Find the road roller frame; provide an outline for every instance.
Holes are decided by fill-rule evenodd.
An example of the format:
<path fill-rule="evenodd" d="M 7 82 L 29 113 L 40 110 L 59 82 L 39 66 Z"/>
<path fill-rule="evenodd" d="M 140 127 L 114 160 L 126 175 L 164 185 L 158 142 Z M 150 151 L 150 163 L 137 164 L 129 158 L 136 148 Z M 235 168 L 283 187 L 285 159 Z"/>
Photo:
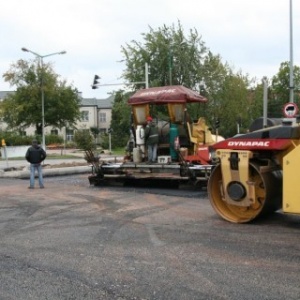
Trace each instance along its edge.
<path fill-rule="evenodd" d="M 249 151 L 240 151 L 222 150 L 218 152 L 218 157 L 220 158 L 223 177 L 220 188 L 222 195 L 222 200 L 228 203 L 233 205 L 244 206 L 248 206 L 252 204 L 255 200 L 255 192 L 253 186 L 253 182 L 249 180 L 249 159 L 252 158 L 253 153 Z"/>

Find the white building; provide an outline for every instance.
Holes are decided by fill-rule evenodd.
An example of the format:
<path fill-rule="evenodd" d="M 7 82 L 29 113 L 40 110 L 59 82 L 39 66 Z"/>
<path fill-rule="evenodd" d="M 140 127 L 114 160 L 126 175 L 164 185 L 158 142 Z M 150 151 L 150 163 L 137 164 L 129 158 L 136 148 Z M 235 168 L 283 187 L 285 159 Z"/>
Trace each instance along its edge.
<path fill-rule="evenodd" d="M 81 120 L 76 123 L 75 128 L 63 128 L 62 130 L 49 126 L 44 129 L 45 135 L 50 134 L 56 134 L 64 136 L 65 140 L 69 141 L 73 139 L 75 129 L 90 129 L 91 127 L 98 128 L 100 132 L 107 132 L 110 126 L 111 122 L 111 115 L 112 107 L 114 99 L 114 94 L 105 99 L 87 98 L 81 98 L 80 107 L 81 116 Z M 23 131 L 23 135 L 35 135 L 35 128 L 36 127 L 32 126 Z M 10 93 L 14 93 L 15 92 L 0 91 L 0 102 Z M 0 130 L 4 130 L 7 128 L 7 124 L 0 119 Z"/>

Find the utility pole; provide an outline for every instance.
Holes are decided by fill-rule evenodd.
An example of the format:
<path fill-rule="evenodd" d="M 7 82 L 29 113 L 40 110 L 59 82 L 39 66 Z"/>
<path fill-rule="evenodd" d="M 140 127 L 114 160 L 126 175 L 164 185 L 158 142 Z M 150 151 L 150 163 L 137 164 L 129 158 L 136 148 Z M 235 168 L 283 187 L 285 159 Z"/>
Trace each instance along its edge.
<path fill-rule="evenodd" d="M 267 109 L 268 105 L 267 101 L 268 89 L 268 82 L 267 77 L 264 77 L 262 81 L 263 81 L 263 128 L 267 127 Z"/>
<path fill-rule="evenodd" d="M 293 68 L 293 19 L 292 4 L 292 0 L 290 0 L 290 81 L 289 85 L 290 93 L 290 98 L 289 102 L 293 103 L 294 101 L 294 87 Z"/>
<path fill-rule="evenodd" d="M 172 83 L 172 77 L 173 61 L 173 50 L 171 44 L 169 47 L 168 57 L 169 69 L 169 84 L 171 87 Z"/>
<path fill-rule="evenodd" d="M 149 88 L 149 68 L 148 63 L 145 63 L 145 87 L 146 89 Z"/>

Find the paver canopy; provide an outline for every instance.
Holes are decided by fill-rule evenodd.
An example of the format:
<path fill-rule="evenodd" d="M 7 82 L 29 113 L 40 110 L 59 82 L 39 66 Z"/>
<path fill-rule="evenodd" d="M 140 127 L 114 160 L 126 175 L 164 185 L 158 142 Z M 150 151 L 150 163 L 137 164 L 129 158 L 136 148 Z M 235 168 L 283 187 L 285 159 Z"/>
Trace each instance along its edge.
<path fill-rule="evenodd" d="M 203 97 L 198 93 L 192 90 L 181 85 L 175 85 L 171 86 L 155 87 L 151 88 L 138 90 L 136 93 L 129 98 L 128 103 L 130 105 L 153 104 L 159 105 L 163 104 L 172 103 L 180 103 L 203 102 L 207 102 L 207 98 Z"/>

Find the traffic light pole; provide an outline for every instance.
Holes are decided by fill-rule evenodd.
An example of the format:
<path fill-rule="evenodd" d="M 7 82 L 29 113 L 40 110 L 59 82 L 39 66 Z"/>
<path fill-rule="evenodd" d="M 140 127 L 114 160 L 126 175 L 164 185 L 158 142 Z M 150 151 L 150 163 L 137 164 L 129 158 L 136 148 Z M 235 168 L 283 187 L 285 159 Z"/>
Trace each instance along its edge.
<path fill-rule="evenodd" d="M 112 150 L 110 149 L 112 149 L 111 144 L 111 132 L 109 132 L 109 154 L 112 154 Z"/>
<path fill-rule="evenodd" d="M 134 82 L 128 83 L 124 83 L 106 84 L 102 84 L 98 83 L 98 80 L 101 78 L 97 75 L 94 76 L 94 81 L 92 85 L 92 89 L 97 89 L 98 87 L 105 86 L 116 86 L 120 85 L 137 84 L 145 84 L 145 88 L 149 88 L 149 68 L 147 63 L 145 63 L 145 81 Z"/>

